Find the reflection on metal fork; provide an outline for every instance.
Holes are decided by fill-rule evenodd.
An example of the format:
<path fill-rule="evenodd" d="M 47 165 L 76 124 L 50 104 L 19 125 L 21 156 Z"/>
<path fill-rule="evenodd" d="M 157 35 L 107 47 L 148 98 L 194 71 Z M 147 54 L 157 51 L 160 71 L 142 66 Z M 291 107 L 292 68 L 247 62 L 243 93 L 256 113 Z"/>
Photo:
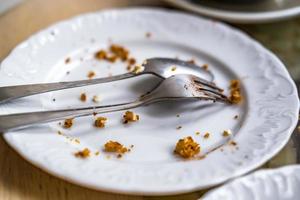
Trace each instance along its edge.
<path fill-rule="evenodd" d="M 189 62 L 183 61 L 177 59 L 165 58 L 151 58 L 143 62 L 142 66 L 144 69 L 142 72 L 137 74 L 132 72 L 114 76 L 111 77 L 99 78 L 88 80 L 84 80 L 65 82 L 50 83 L 34 84 L 24 85 L 8 86 L 0 87 L 0 103 L 11 100 L 27 96 L 53 91 L 71 88 L 103 83 L 115 81 L 129 78 L 140 75 L 147 74 L 151 74 L 159 77 L 165 79 L 173 75 L 180 74 L 190 74 L 198 77 L 204 82 L 210 84 L 212 83 L 208 82 L 213 80 L 213 76 L 211 72 Z M 175 68 L 172 67 L 176 67 L 176 71 Z"/>
<path fill-rule="evenodd" d="M 133 102 L 114 105 L 100 106 L 95 107 L 79 108 L 59 110 L 47 111 L 32 112 L 28 113 L 23 113 L 4 115 L 0 116 L 0 132 L 27 127 L 35 124 L 48 122 L 62 119 L 72 117 L 76 117 L 90 115 L 94 113 L 102 113 L 111 112 L 130 109 L 147 104 L 153 103 L 161 101 L 174 100 L 184 100 L 188 99 L 201 100 L 208 100 L 230 103 L 227 97 L 219 91 L 221 89 L 210 86 L 206 84 L 199 84 L 198 77 L 191 75 L 175 75 L 168 78 L 163 81 L 155 88 L 147 94 L 143 96 L 139 99 Z"/>

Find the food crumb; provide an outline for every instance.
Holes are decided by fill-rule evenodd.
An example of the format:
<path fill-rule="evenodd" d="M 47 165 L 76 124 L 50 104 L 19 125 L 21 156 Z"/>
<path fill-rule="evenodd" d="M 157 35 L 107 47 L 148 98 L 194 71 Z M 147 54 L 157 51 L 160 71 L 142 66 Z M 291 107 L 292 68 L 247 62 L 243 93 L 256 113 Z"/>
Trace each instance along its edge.
<path fill-rule="evenodd" d="M 137 65 L 132 69 L 131 73 L 132 72 L 136 74 L 138 74 L 144 71 L 144 67 L 141 65 Z"/>
<path fill-rule="evenodd" d="M 87 76 L 90 80 L 91 79 L 94 77 L 95 77 L 96 73 L 93 71 L 89 71 Z"/>
<path fill-rule="evenodd" d="M 128 61 L 129 66 L 130 65 L 134 65 L 136 62 L 135 58 L 129 58 Z"/>
<path fill-rule="evenodd" d="M 179 139 L 179 140 L 176 145 L 174 152 L 174 153 L 179 155 L 180 156 L 184 158 L 191 158 L 193 157 L 200 152 L 200 148 L 199 144 L 195 142 L 191 136 L 189 136 L 182 139 Z"/>
<path fill-rule="evenodd" d="M 59 131 L 57 131 L 58 136 L 59 135 L 63 135 L 63 132 Z"/>
<path fill-rule="evenodd" d="M 206 139 L 208 139 L 210 137 L 210 133 L 206 132 L 203 137 Z"/>
<path fill-rule="evenodd" d="M 97 118 L 94 123 L 95 127 L 102 128 L 106 127 L 105 126 L 105 124 L 107 120 L 107 118 L 103 117 L 97 117 Z"/>
<path fill-rule="evenodd" d="M 99 103 L 100 101 L 100 97 L 98 95 L 94 95 L 92 99 L 93 102 L 95 103 Z"/>
<path fill-rule="evenodd" d="M 194 134 L 199 135 L 200 135 L 200 132 L 198 131 Z"/>
<path fill-rule="evenodd" d="M 176 117 L 180 117 L 180 114 L 177 114 Z"/>
<path fill-rule="evenodd" d="M 104 147 L 104 151 L 108 152 L 112 152 L 122 154 L 127 152 L 128 150 L 128 149 L 118 142 L 116 141 L 107 141 L 109 142 L 105 143 Z"/>
<path fill-rule="evenodd" d="M 80 98 L 81 101 L 84 102 L 87 100 L 87 96 L 86 93 L 81 93 Z"/>
<path fill-rule="evenodd" d="M 100 50 L 95 53 L 95 58 L 97 59 L 102 60 L 107 58 L 107 54 L 105 50 Z"/>
<path fill-rule="evenodd" d="M 179 130 L 183 127 L 181 126 L 177 126 L 176 129 Z"/>
<path fill-rule="evenodd" d="M 69 64 L 71 61 L 70 57 L 67 57 L 65 60 L 65 64 Z"/>
<path fill-rule="evenodd" d="M 176 66 L 172 66 L 171 69 L 171 71 L 176 71 L 177 67 L 176 69 Z"/>
<path fill-rule="evenodd" d="M 101 153 L 98 151 L 96 151 L 95 154 L 97 156 Z"/>
<path fill-rule="evenodd" d="M 224 130 L 222 135 L 224 136 L 222 137 L 227 137 L 231 135 L 232 135 L 232 134 L 231 130 Z"/>
<path fill-rule="evenodd" d="M 57 100 L 54 98 L 51 100 L 54 102 Z"/>
<path fill-rule="evenodd" d="M 242 99 L 241 93 L 240 90 L 240 84 L 239 80 L 231 80 L 230 83 L 230 87 L 229 85 L 230 90 L 230 94 L 229 99 L 231 103 L 236 104 L 240 103 Z"/>
<path fill-rule="evenodd" d="M 71 128 L 73 125 L 73 118 L 68 118 L 70 119 L 65 119 L 63 127 L 67 129 Z"/>
<path fill-rule="evenodd" d="M 152 34 L 150 32 L 146 32 L 145 35 L 146 38 L 151 38 Z"/>
<path fill-rule="evenodd" d="M 208 70 L 208 64 L 203 64 L 202 67 L 204 70 Z"/>
<path fill-rule="evenodd" d="M 90 150 L 88 148 L 84 148 L 82 151 L 79 151 L 73 155 L 75 155 L 75 157 L 83 158 L 86 158 L 90 156 Z"/>
<path fill-rule="evenodd" d="M 300 126 L 299 127 L 298 125 L 297 130 L 300 134 Z"/>
<path fill-rule="evenodd" d="M 230 141 L 229 144 L 233 146 L 236 146 L 238 144 L 234 141 Z"/>
<path fill-rule="evenodd" d="M 236 115 L 235 114 L 234 119 L 238 119 L 238 115 Z"/>
<path fill-rule="evenodd" d="M 186 61 L 191 64 L 195 64 L 196 63 L 194 59 L 189 59 L 191 60 Z"/>
<path fill-rule="evenodd" d="M 126 111 L 124 115 L 123 116 L 123 123 L 126 124 L 129 122 L 134 122 L 139 120 L 140 119 L 139 115 L 136 114 L 131 111 Z"/>
<path fill-rule="evenodd" d="M 80 140 L 76 138 L 77 139 L 74 139 L 75 142 L 79 144 L 80 144 Z"/>

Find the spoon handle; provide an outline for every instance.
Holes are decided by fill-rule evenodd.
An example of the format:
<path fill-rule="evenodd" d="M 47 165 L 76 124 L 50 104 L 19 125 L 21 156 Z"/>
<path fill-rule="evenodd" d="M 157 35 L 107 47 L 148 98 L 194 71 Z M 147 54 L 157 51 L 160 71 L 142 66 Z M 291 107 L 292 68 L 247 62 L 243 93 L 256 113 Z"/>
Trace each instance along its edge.
<path fill-rule="evenodd" d="M 103 106 L 89 107 L 69 109 L 56 110 L 48 111 L 42 111 L 25 113 L 21 113 L 4 115 L 0 115 L 0 132 L 3 132 L 16 129 L 25 128 L 32 125 L 43 123 L 70 118 L 91 115 L 94 113 L 104 113 L 125 110 L 137 107 L 143 105 L 146 101 L 135 101 L 135 102 L 110 105 Z"/>
<path fill-rule="evenodd" d="M 126 74 L 117 75 L 109 77 L 92 79 L 90 80 L 84 80 L 65 82 L 48 83 L 34 84 L 24 85 L 8 86 L 0 87 L 0 103 L 11 100 L 27 96 L 53 91 L 59 90 L 90 85 L 109 82 L 125 79 L 130 78 L 134 76 L 136 76 L 136 74 L 132 73 L 124 73 Z"/>

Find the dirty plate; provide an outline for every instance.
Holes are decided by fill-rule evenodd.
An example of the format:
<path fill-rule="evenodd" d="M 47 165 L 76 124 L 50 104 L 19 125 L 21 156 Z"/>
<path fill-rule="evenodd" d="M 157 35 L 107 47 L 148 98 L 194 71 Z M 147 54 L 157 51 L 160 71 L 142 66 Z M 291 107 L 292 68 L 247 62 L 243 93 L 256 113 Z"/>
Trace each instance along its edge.
<path fill-rule="evenodd" d="M 4 133 L 4 137 L 8 144 L 30 162 L 49 173 L 66 180 L 86 187 L 113 192 L 132 194 L 160 195 L 184 193 L 210 187 L 250 171 L 261 165 L 273 156 L 286 144 L 298 119 L 298 101 L 296 88 L 283 64 L 271 53 L 249 37 L 239 31 L 220 23 L 181 13 L 167 10 L 143 9 L 121 9 L 105 11 L 83 15 L 56 24 L 34 35 L 14 49 L 2 63 L 0 73 L 1 86 L 7 85 L 85 79 L 90 71 L 94 71 L 98 78 L 126 72 L 127 65 L 119 61 L 113 64 L 108 62 L 95 60 L 93 55 L 98 49 L 108 48 L 111 43 L 120 44 L 129 49 L 132 56 L 140 63 L 147 57 L 176 57 L 187 60 L 194 59 L 198 65 L 208 64 L 209 69 L 215 74 L 216 83 L 227 90 L 230 79 L 240 79 L 244 99 L 240 105 L 227 105 L 209 102 L 165 102 L 142 107 L 132 110 L 140 116 L 140 121 L 123 125 L 122 120 L 123 111 L 100 115 L 109 118 L 105 128 L 100 129 L 93 126 L 95 116 L 76 118 L 71 129 L 64 129 L 56 122 L 17 131 Z M 0 114 L 93 105 L 101 105 L 126 102 L 134 100 L 157 84 L 159 79 L 149 75 L 121 81 L 48 93 L 29 97 L 1 105 Z M 200 159 L 184 160 L 174 155 L 173 151 L 177 140 L 190 135 L 201 145 Z M 118 141 L 128 147 L 134 145 L 130 152 L 121 157 L 103 152 L 103 145 L 110 140 Z M 86 159 L 75 158 L 74 153 L 88 147 L 92 155 Z M 84 91 L 87 95 L 87 102 L 80 102 L 79 97 Z M 222 136 L 223 131 L 229 129 L 233 132 L 231 137 Z M 92 101 L 94 94 L 101 98 L 98 104 Z M 203 137 L 209 132 L 209 138 Z M 58 130 L 64 134 L 57 134 Z"/>

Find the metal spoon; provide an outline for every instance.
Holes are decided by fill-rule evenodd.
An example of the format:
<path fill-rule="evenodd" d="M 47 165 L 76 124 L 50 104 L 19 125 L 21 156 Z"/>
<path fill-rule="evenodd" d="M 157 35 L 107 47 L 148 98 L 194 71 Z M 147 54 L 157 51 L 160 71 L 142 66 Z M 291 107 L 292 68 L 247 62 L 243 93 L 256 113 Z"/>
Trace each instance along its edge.
<path fill-rule="evenodd" d="M 165 79 L 173 75 L 178 74 L 191 74 L 199 77 L 205 82 L 209 82 L 213 80 L 213 76 L 212 73 L 198 66 L 185 61 L 177 60 L 179 59 L 163 58 L 153 58 L 145 60 L 142 66 L 145 69 L 140 73 L 136 73 L 132 72 L 114 76 L 110 77 L 100 78 L 89 80 L 83 80 L 67 82 L 48 83 L 34 84 L 24 85 L 8 86 L 0 87 L 0 103 L 11 100 L 27 96 L 58 90 L 71 88 L 102 83 L 120 80 L 129 78 L 140 75 L 147 74 L 151 74 L 159 77 Z"/>
<path fill-rule="evenodd" d="M 215 88 L 201 83 L 201 79 L 195 76 L 191 75 L 184 75 L 175 75 L 168 78 L 163 81 L 155 88 L 147 94 L 143 96 L 139 99 L 133 102 L 113 105 L 99 106 L 94 107 L 78 108 L 58 110 L 48 111 L 44 111 L 3 115 L 0 116 L 0 132 L 27 127 L 36 124 L 59 120 L 66 118 L 83 116 L 90 115 L 94 113 L 102 113 L 111 112 L 130 109 L 147 104 L 154 103 L 159 101 L 174 100 L 178 100 L 191 99 L 219 101 L 224 102 L 229 102 L 228 98 L 216 89 Z"/>

